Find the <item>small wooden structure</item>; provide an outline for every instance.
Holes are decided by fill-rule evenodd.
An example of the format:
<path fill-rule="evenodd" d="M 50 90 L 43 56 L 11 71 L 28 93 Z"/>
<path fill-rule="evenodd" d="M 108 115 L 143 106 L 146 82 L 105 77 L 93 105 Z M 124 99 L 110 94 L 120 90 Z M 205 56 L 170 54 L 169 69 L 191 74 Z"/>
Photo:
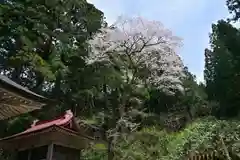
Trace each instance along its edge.
<path fill-rule="evenodd" d="M 37 109 L 41 109 L 45 104 L 51 102 L 48 99 L 29 90 L 18 84 L 14 82 L 8 78 L 0 74 L 0 120 L 6 119 L 9 118 L 25 113 L 30 112 Z"/>
<path fill-rule="evenodd" d="M 82 134 L 84 133 L 75 121 L 72 111 L 66 111 L 65 115 L 49 121 L 35 121 L 30 128 L 23 132 L 9 137 L 4 138 L 0 140 L 0 147 L 13 153 L 17 153 L 13 159 L 18 160 L 79 160 L 80 152 L 83 149 L 88 146 L 89 142 L 94 139 Z"/>
<path fill-rule="evenodd" d="M 213 152 L 201 153 L 190 153 L 188 158 L 186 159 L 189 160 L 223 160 L 224 158 L 215 151 L 211 151 Z"/>

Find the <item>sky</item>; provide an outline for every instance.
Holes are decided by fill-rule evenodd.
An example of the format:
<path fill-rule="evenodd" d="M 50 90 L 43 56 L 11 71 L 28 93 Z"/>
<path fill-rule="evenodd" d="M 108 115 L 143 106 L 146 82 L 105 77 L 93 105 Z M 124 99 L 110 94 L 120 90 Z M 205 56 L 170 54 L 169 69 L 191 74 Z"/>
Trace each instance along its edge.
<path fill-rule="evenodd" d="M 184 63 L 189 69 L 192 73 L 196 75 L 198 82 L 203 81 L 204 59 L 204 49 L 209 46 L 209 34 L 211 30 L 211 25 L 221 19 L 228 17 L 228 12 L 227 8 L 225 4 L 227 0 L 88 0 L 89 3 L 93 3 L 97 8 L 104 12 L 104 14 L 108 23 L 111 24 L 115 21 L 117 17 L 121 15 L 134 16 L 141 16 L 150 20 L 154 20 L 159 21 L 164 24 L 167 28 L 172 30 L 175 35 L 181 37 L 183 40 L 183 45 L 179 53 L 182 58 Z"/>

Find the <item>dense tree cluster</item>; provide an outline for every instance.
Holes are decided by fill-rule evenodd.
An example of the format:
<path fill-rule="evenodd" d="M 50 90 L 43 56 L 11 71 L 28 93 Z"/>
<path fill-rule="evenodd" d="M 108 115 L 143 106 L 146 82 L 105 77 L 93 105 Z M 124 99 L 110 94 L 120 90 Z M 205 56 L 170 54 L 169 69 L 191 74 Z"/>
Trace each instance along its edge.
<path fill-rule="evenodd" d="M 240 31 L 232 25 L 232 21 L 237 21 L 239 17 L 240 2 L 236 0 L 228 0 L 227 5 L 234 18 L 230 20 L 220 20 L 212 26 L 212 32 L 210 36 L 210 48 L 205 50 L 205 66 L 204 75 L 205 83 L 198 84 L 195 77 L 182 62 L 178 54 L 179 48 L 182 44 L 181 39 L 176 36 L 160 22 L 151 21 L 141 17 L 128 17 L 120 16 L 113 25 L 109 26 L 104 19 L 104 13 L 85 0 L 53 0 L 49 1 L 31 0 L 1 0 L 0 5 L 0 72 L 20 84 L 35 92 L 56 100 L 60 102 L 55 106 L 50 106 L 40 111 L 16 117 L 7 121 L 0 122 L 1 127 L 0 136 L 10 135 L 21 131 L 28 126 L 34 118 L 43 119 L 50 118 L 60 114 L 67 109 L 72 109 L 76 116 L 104 129 L 104 139 L 109 145 L 97 144 L 90 150 L 86 150 L 83 155 L 90 160 L 117 159 L 179 159 L 184 158 L 189 150 L 193 151 L 216 150 L 227 156 L 220 144 L 218 132 L 227 137 L 226 146 L 237 156 L 237 140 L 239 136 L 237 122 L 225 120 L 216 120 L 220 118 L 238 118 L 240 101 L 240 55 Z M 216 118 L 205 118 L 211 115 Z M 96 146 L 101 145 L 100 150 Z"/>
<path fill-rule="evenodd" d="M 239 45 L 240 40 L 239 33 L 240 33 L 238 29 L 234 27 L 229 23 L 222 20 L 212 26 L 213 30 L 210 39 L 211 45 L 211 49 L 206 49 L 205 52 L 205 78 L 207 86 L 207 92 L 209 96 L 209 99 L 215 101 L 219 102 L 220 106 L 218 116 L 222 116 L 233 117 L 238 115 L 239 109 L 239 76 L 240 70 L 239 66 L 240 62 L 239 55 Z"/>

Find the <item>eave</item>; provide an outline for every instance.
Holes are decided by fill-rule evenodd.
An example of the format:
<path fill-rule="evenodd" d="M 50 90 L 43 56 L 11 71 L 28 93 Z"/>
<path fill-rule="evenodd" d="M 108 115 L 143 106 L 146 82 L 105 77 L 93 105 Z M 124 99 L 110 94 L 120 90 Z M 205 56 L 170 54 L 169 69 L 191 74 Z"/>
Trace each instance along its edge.
<path fill-rule="evenodd" d="M 22 86 L 14 82 L 8 78 L 2 75 L 0 75 L 0 100 L 1 98 L 0 105 L 0 120 L 8 119 L 9 118 L 22 114 L 33 111 L 39 109 L 40 109 L 45 105 L 54 101 L 52 101 L 25 88 Z"/>

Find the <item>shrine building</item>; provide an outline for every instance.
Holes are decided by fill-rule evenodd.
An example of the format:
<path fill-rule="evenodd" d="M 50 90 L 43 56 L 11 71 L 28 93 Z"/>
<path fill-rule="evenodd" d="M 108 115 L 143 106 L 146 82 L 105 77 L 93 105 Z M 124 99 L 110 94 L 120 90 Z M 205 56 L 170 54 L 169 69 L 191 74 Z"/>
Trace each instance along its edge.
<path fill-rule="evenodd" d="M 73 114 L 69 109 L 65 114 L 57 118 L 47 121 L 34 121 L 30 128 L 20 133 L 7 137 L 0 139 L 0 148 L 1 148 L 10 152 L 13 159 L 18 160 L 79 160 L 81 154 L 81 150 L 89 146 L 90 142 L 95 139 L 84 134 L 85 132 L 83 129 L 82 131 L 80 126 L 75 122 Z"/>

